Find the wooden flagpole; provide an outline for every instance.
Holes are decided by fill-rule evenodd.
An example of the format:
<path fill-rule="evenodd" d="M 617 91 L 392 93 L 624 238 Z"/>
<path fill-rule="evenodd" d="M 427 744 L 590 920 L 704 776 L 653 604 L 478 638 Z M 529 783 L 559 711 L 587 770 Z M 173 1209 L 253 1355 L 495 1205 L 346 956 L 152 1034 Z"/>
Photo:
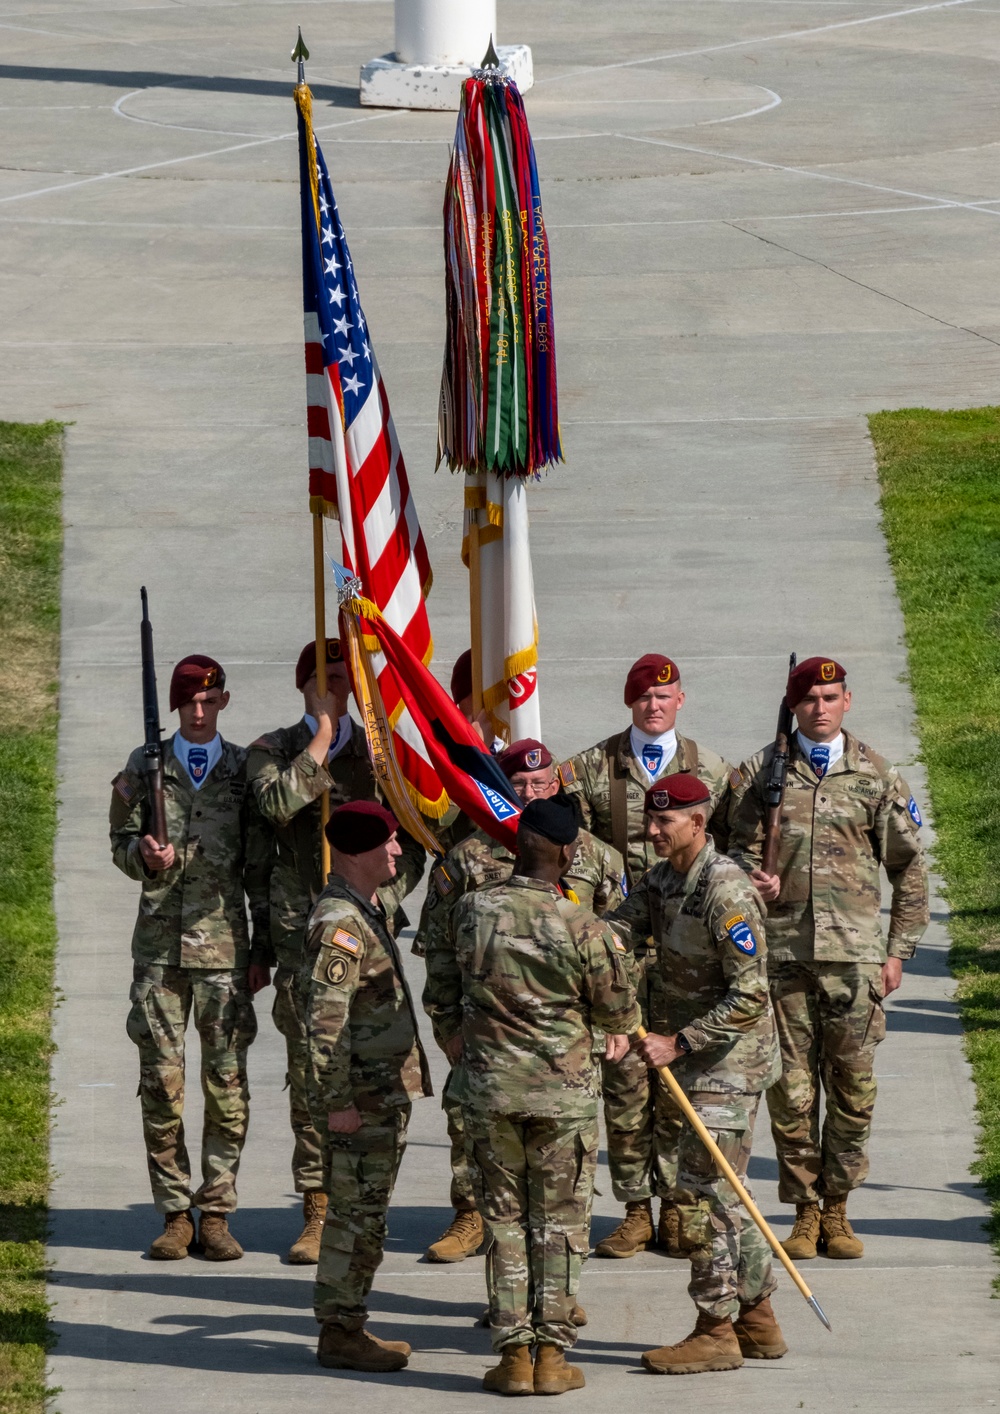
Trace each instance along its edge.
<path fill-rule="evenodd" d="M 317 691 L 321 697 L 327 694 L 327 661 L 325 607 L 324 520 L 323 512 L 313 512 L 314 601 L 315 611 L 316 664 Z M 324 791 L 320 798 L 321 839 L 320 846 L 322 886 L 326 885 L 330 870 L 330 848 L 325 829 L 330 815 L 330 802 L 329 791 Z"/>
<path fill-rule="evenodd" d="M 473 708 L 473 719 L 477 718 L 483 708 L 483 659 L 482 626 L 481 565 L 479 514 L 478 508 L 472 508 L 469 514 L 468 546 L 470 602 L 470 634 Z"/>

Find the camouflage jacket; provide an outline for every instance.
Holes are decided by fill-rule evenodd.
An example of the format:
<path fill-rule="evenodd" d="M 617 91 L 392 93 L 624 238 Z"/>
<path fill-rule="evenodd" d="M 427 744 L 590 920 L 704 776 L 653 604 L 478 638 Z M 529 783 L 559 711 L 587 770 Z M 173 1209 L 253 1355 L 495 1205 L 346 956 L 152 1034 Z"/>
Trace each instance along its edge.
<path fill-rule="evenodd" d="M 580 1118 L 596 1117 L 601 1074 L 593 1056 L 592 1027 L 618 1034 L 634 1030 L 641 1017 L 622 960 L 623 947 L 593 914 L 561 895 L 553 885 L 514 874 L 506 883 L 461 898 L 449 919 L 452 943 L 460 972 L 461 994 L 437 1015 L 437 1029 L 446 1038 L 461 1032 L 465 1045 L 449 1086 L 452 1097 L 477 1112 Z"/>
<path fill-rule="evenodd" d="M 244 969 L 249 963 L 268 960 L 268 883 L 271 864 L 270 838 L 246 787 L 246 749 L 223 740 L 222 755 L 198 791 L 175 755 L 171 738 L 163 746 L 164 798 L 168 838 L 175 851 L 175 862 L 167 871 L 148 871 L 139 849 L 139 840 L 150 831 L 150 812 L 142 746 L 132 752 L 124 769 L 114 781 L 109 814 L 112 857 L 117 867 L 142 885 L 138 916 L 132 938 L 132 957 L 137 962 L 166 966 L 214 969 Z M 253 925 L 253 945 L 251 949 L 245 894 L 249 899 Z"/>
<path fill-rule="evenodd" d="M 504 846 L 492 840 L 483 830 L 476 830 L 432 869 L 414 950 L 427 958 L 427 978 L 424 994 L 424 1006 L 433 1023 L 440 1003 L 449 1006 L 460 993 L 460 980 L 448 925 L 451 914 L 462 895 L 508 881 L 514 870 L 515 856 Z M 582 906 L 598 914 L 616 906 L 623 898 L 623 862 L 618 852 L 586 831 L 581 831 L 577 854 L 564 880 Z"/>
<path fill-rule="evenodd" d="M 603 840 L 613 843 L 609 758 L 617 755 L 618 768 L 626 777 L 628 856 L 627 861 L 631 880 L 634 884 L 658 860 L 645 835 L 644 801 L 649 779 L 632 752 L 630 729 L 622 731 L 564 762 L 559 770 L 564 789 L 579 800 L 585 827 Z M 719 848 L 724 848 L 726 840 L 727 800 L 731 767 L 725 760 L 678 733 L 676 753 L 663 774 L 691 771 L 710 788 L 713 814 L 708 828 Z"/>
<path fill-rule="evenodd" d="M 757 1093 L 774 1083 L 780 1073 L 780 1059 L 768 987 L 763 902 L 745 874 L 732 860 L 718 853 L 710 840 L 687 873 L 678 873 L 667 860 L 658 861 L 623 904 L 606 920 L 628 945 L 650 933 L 657 945 L 657 961 L 662 990 L 663 1023 L 671 1034 L 682 1031 L 692 1052 L 673 1061 L 672 1071 L 687 1092 Z"/>
<path fill-rule="evenodd" d="M 884 963 L 887 953 L 881 927 L 880 865 L 884 867 L 893 890 L 887 954 L 904 959 L 911 957 L 929 921 L 928 879 L 918 825 L 919 813 L 907 785 L 892 765 L 846 731 L 843 756 L 820 781 L 793 738 L 787 775 L 777 867 L 781 880 L 781 895 L 769 905 L 768 948 L 772 961 L 861 962 Z M 762 857 L 766 811 L 764 794 L 773 745 L 740 766 L 738 785 L 734 788 L 730 812 L 730 853 L 746 870 L 759 867 Z"/>
<path fill-rule="evenodd" d="M 301 965 L 306 917 L 321 891 L 320 796 L 329 789 L 331 809 L 348 801 L 377 799 L 378 794 L 364 730 L 354 721 L 349 745 L 324 768 L 316 763 L 308 749 L 314 733 L 302 719 L 290 727 L 262 735 L 248 748 L 247 775 L 259 810 L 272 829 L 275 842 L 275 858 L 270 884 L 270 935 L 274 955 L 279 965 L 297 970 Z M 422 847 L 401 830 L 399 838 L 404 850 L 393 885 L 380 894 L 392 910 L 399 910 L 402 898 L 416 886 L 423 872 L 425 854 Z M 405 926 L 405 913 L 396 923 Z"/>
<path fill-rule="evenodd" d="M 363 1114 L 400 1106 L 417 1097 L 432 1094 L 426 1058 L 421 1047 L 413 1004 L 384 910 L 356 893 L 344 880 L 333 874 L 312 910 L 307 921 L 306 960 L 312 970 L 307 1009 L 307 1024 L 312 1075 L 311 1108 L 323 1115 L 355 1105 Z"/>

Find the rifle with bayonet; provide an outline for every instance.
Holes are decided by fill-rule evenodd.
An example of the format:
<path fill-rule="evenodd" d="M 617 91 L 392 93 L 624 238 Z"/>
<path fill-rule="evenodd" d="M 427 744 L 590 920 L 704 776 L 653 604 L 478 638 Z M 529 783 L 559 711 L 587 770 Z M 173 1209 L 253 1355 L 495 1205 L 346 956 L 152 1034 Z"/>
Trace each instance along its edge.
<path fill-rule="evenodd" d="M 140 628 L 142 668 L 143 711 L 145 735 L 143 754 L 150 806 L 150 819 L 149 832 L 160 846 L 167 846 L 168 838 L 164 804 L 162 730 L 160 723 L 153 647 L 152 628 L 148 613 L 147 591 L 144 585 L 141 589 L 142 616 Z"/>
<path fill-rule="evenodd" d="M 765 788 L 765 800 L 767 811 L 765 822 L 765 835 L 761 871 L 769 875 L 776 875 L 781 826 L 781 819 L 794 717 L 787 703 L 787 698 L 783 696 L 779 711 L 778 722 L 769 774 Z M 789 661 L 789 674 L 796 667 L 797 654 L 791 653 Z"/>

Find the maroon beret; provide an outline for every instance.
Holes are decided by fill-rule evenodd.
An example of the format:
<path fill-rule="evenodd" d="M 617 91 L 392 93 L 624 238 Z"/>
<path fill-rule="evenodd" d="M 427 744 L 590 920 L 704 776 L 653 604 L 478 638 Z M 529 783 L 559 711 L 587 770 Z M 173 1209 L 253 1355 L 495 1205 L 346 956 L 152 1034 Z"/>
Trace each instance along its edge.
<path fill-rule="evenodd" d="M 398 829 L 398 822 L 392 812 L 376 802 L 369 801 L 348 802 L 334 809 L 326 825 L 326 834 L 331 847 L 340 853 L 353 856 L 363 854 L 384 844 Z"/>
<path fill-rule="evenodd" d="M 688 772 L 677 772 L 659 779 L 645 794 L 645 811 L 665 811 L 675 809 L 682 809 L 709 802 L 711 798 L 708 786 L 695 775 Z"/>
<path fill-rule="evenodd" d="M 520 739 L 501 751 L 496 759 L 498 764 L 508 779 L 520 772 L 537 770 L 550 766 L 553 759 L 551 754 L 542 742 L 533 739 Z"/>
<path fill-rule="evenodd" d="M 786 687 L 786 699 L 789 709 L 793 710 L 814 686 L 845 682 L 847 672 L 842 665 L 829 658 L 811 657 L 799 664 L 790 672 Z"/>
<path fill-rule="evenodd" d="M 311 640 L 302 650 L 297 661 L 295 672 L 295 679 L 297 690 L 302 691 L 307 681 L 316 671 L 317 661 L 315 640 Z M 327 641 L 327 665 L 344 661 L 340 639 L 330 637 Z"/>
<path fill-rule="evenodd" d="M 660 654 L 646 654 L 633 664 L 626 679 L 624 694 L 625 705 L 631 707 L 634 702 L 653 686 L 678 685 L 680 681 L 680 674 L 676 664 L 670 658 Z"/>
<path fill-rule="evenodd" d="M 214 688 L 225 690 L 226 673 L 217 661 L 204 655 L 192 654 L 177 663 L 173 670 L 169 692 L 169 709 L 173 711 L 190 702 L 197 693 Z"/>
<path fill-rule="evenodd" d="M 470 649 L 462 653 L 457 660 L 452 671 L 450 683 L 451 699 L 457 704 L 461 702 L 472 694 L 473 689 L 472 678 L 472 654 Z"/>

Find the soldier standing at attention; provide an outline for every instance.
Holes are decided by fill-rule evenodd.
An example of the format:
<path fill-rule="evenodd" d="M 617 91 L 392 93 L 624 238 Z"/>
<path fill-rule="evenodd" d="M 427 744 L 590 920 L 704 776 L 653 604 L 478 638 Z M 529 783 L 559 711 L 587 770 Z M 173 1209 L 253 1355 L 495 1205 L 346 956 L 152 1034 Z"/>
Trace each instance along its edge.
<path fill-rule="evenodd" d="M 200 1210 L 198 1238 L 206 1259 L 220 1261 L 240 1258 L 244 1252 L 228 1229 L 227 1216 L 237 1208 L 236 1178 L 248 1125 L 247 1049 L 258 1033 L 247 976 L 250 961 L 266 956 L 269 844 L 246 788 L 246 750 L 221 738 L 216 719 L 230 700 L 223 668 L 210 657 L 191 655 L 175 665 L 170 683 L 169 707 L 179 712 L 180 728 L 163 747 L 164 799 L 168 843 L 161 846 L 150 832 L 151 812 L 142 746 L 136 749 L 112 784 L 110 832 L 113 861 L 128 877 L 141 883 L 140 909 L 132 940 L 133 976 L 126 1030 L 139 1052 L 141 1109 L 149 1175 L 156 1208 L 165 1217 L 164 1232 L 153 1241 L 148 1256 L 159 1261 L 185 1258 L 195 1238 L 191 1209 Z M 192 1012 L 201 1043 L 201 1079 L 205 1100 L 200 1186 L 192 1195 L 190 1163 L 184 1137 L 185 1031 Z M 252 949 L 247 923 L 245 895 L 250 898 L 254 938 Z"/>
<path fill-rule="evenodd" d="M 502 1359 L 484 1378 L 483 1388 L 506 1395 L 557 1394 L 584 1386 L 582 1371 L 566 1363 L 564 1352 L 577 1340 L 573 1315 L 581 1265 L 587 1253 L 598 1140 L 599 1072 L 593 1060 L 593 1027 L 606 1031 L 608 1055 L 624 1053 L 625 1033 L 639 1025 L 639 1012 L 615 936 L 588 911 L 566 897 L 560 882 L 571 868 L 579 829 L 574 808 L 561 798 L 531 800 L 519 817 L 518 872 L 500 885 L 460 898 L 449 922 L 463 990 L 450 1008 L 438 1011 L 434 1027 L 457 1062 L 454 1091 L 463 1106 L 477 1204 L 488 1228 L 487 1283 L 493 1346 Z"/>
<path fill-rule="evenodd" d="M 321 1327 L 317 1357 L 325 1367 L 386 1372 L 406 1366 L 411 1348 L 404 1342 L 384 1342 L 366 1330 L 367 1300 L 387 1236 L 386 1214 L 404 1148 L 413 1098 L 432 1094 L 426 1061 L 418 1038 L 416 1017 L 387 914 L 377 891 L 393 878 L 401 852 L 394 815 L 375 802 L 359 802 L 334 809 L 326 829 L 331 848 L 331 875 L 308 919 L 306 951 L 311 980 L 306 1007 L 310 1068 L 310 1103 L 322 1144 L 328 1203 L 314 1291 L 314 1310 Z"/>
<path fill-rule="evenodd" d="M 646 654 L 631 666 L 625 682 L 624 702 L 632 714 L 632 725 L 572 758 L 559 768 L 564 788 L 579 801 L 585 827 L 615 847 L 626 859 L 630 888 L 657 859 L 645 833 L 644 797 L 652 782 L 668 774 L 691 773 L 709 787 L 713 811 L 708 829 L 720 849 L 725 848 L 726 803 L 731 767 L 723 758 L 676 732 L 676 717 L 685 700 L 678 666 L 662 654 Z M 661 1200 L 657 1240 L 669 1256 L 684 1256 L 677 1244 L 677 1219 L 667 1195 L 674 1187 L 680 1114 L 633 1051 L 621 1065 L 604 1067 L 604 1096 L 609 1166 L 615 1199 L 625 1204 L 625 1216 L 618 1228 L 595 1246 L 596 1256 L 629 1259 L 653 1240 L 652 1195 L 655 1188 Z M 645 1024 L 658 1026 L 656 962 L 653 944 L 636 941 L 635 953 L 640 1003 Z"/>
<path fill-rule="evenodd" d="M 321 889 L 321 795 L 329 790 L 331 805 L 356 800 L 375 800 L 377 791 L 364 731 L 348 714 L 350 683 L 339 639 L 327 639 L 327 694 L 318 695 L 315 641 L 305 645 L 296 663 L 295 682 L 305 701 L 305 715 L 290 727 L 265 734 L 250 745 L 246 771 L 259 811 L 273 830 L 275 857 L 270 887 L 271 963 L 277 962 L 272 1020 L 286 1043 L 290 1119 L 294 1140 L 292 1171 L 295 1192 L 303 1194 L 303 1230 L 287 1254 L 290 1264 L 316 1264 L 326 1206 L 319 1142 L 309 1113 L 306 1083 L 308 1051 L 305 1023 L 304 929 L 308 914 Z M 411 855 L 394 888 L 406 889 L 418 880 L 423 867 L 423 850 L 407 839 L 420 858 Z M 269 973 L 253 977 L 256 987 L 268 985 Z"/>
<path fill-rule="evenodd" d="M 779 1169 L 779 1199 L 796 1205 L 796 1221 L 785 1249 L 794 1260 L 810 1259 L 823 1250 L 830 1258 L 861 1258 L 864 1249 L 846 1216 L 847 1196 L 869 1173 L 868 1146 L 877 1087 L 873 1073 L 875 1048 L 885 1035 L 884 998 L 901 985 L 903 961 L 912 956 L 929 920 L 928 880 L 919 832 L 921 815 L 906 783 L 890 763 L 841 727 L 851 703 L 843 666 L 832 660 L 813 656 L 790 673 L 785 696 L 799 728 L 791 742 L 775 875 L 761 873 L 767 810 L 764 793 L 774 746 L 769 746 L 741 766 L 731 808 L 731 853 L 744 867 L 769 906 L 768 956 L 771 995 L 777 1022 L 784 1071 L 767 1098 Z M 880 867 L 884 867 L 893 891 L 887 945 L 880 927 Z M 819 1128 L 820 1087 L 827 1107 L 821 1136 Z"/>
<path fill-rule="evenodd" d="M 694 776 L 674 774 L 656 782 L 646 796 L 648 838 L 660 860 L 608 921 L 629 945 L 652 934 L 657 947 L 666 1035 L 650 1033 L 637 1048 L 649 1066 L 669 1066 L 721 1151 L 744 1183 L 761 1091 L 774 1082 L 781 1066 L 769 1000 L 762 909 L 756 890 L 735 863 L 717 851 L 705 832 L 712 803 L 709 787 Z M 646 1352 L 641 1361 L 650 1373 L 679 1374 L 738 1368 L 745 1358 L 780 1358 L 787 1349 L 771 1308 L 770 1296 L 776 1287 L 768 1245 L 689 1123 L 682 1120 L 674 1200 L 680 1221 L 680 1244 L 692 1259 L 689 1292 L 699 1312 L 693 1332 L 678 1344 Z"/>

